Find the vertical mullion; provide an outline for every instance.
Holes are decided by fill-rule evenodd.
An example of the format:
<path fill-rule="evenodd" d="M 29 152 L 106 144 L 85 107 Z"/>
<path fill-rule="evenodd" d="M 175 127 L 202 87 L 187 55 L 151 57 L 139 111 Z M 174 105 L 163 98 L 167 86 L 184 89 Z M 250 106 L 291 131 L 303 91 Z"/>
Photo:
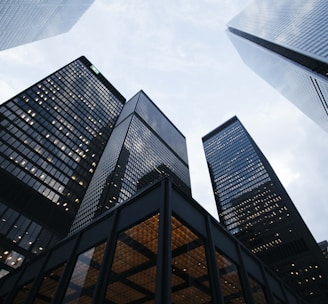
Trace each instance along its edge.
<path fill-rule="evenodd" d="M 210 286 L 212 291 L 213 303 L 223 304 L 224 300 L 220 282 L 220 275 L 218 263 L 216 257 L 216 251 L 215 246 L 213 240 L 212 227 L 211 216 L 207 213 L 206 220 L 206 228 L 208 239 L 207 245 L 208 249 L 207 258 L 207 267 L 209 272 L 210 280 Z"/>
<path fill-rule="evenodd" d="M 274 304 L 274 300 L 272 292 L 270 286 L 269 286 L 266 274 L 266 269 L 265 271 L 264 266 L 261 262 L 260 269 L 261 267 L 261 272 L 264 280 L 264 284 L 265 288 L 264 289 L 264 293 L 266 298 L 270 304 Z"/>
<path fill-rule="evenodd" d="M 239 260 L 239 270 L 242 287 L 243 288 L 246 300 L 246 303 L 251 304 L 255 304 L 252 292 L 250 288 L 250 285 L 248 276 L 247 272 L 245 268 L 245 263 L 243 258 L 242 253 L 241 247 L 237 239 L 235 244 L 236 244 Z"/>
<path fill-rule="evenodd" d="M 118 209 L 115 209 L 114 214 L 112 229 L 107 239 L 107 242 L 99 273 L 95 290 L 92 303 L 98 304 L 99 303 L 104 303 L 104 300 L 108 283 L 110 278 L 111 270 L 112 265 L 115 253 L 116 246 L 117 228 L 117 224 L 119 216 L 118 213 L 119 213 Z"/>
<path fill-rule="evenodd" d="M 76 237 L 75 243 L 72 251 L 69 257 L 68 257 L 66 266 L 60 279 L 54 297 L 51 302 L 52 303 L 61 303 L 68 287 L 69 282 L 71 278 L 71 276 L 75 267 L 76 259 L 77 259 L 76 252 L 82 235 L 81 231 Z M 64 251 L 63 254 L 65 254 Z"/>
<path fill-rule="evenodd" d="M 172 229 L 171 226 L 172 204 L 172 194 L 171 196 L 172 186 L 171 181 L 167 179 L 164 179 L 161 184 L 161 201 L 159 221 L 158 246 L 157 268 L 156 275 L 156 280 L 155 303 L 158 304 L 164 304 L 171 303 L 171 271 L 171 233 Z"/>

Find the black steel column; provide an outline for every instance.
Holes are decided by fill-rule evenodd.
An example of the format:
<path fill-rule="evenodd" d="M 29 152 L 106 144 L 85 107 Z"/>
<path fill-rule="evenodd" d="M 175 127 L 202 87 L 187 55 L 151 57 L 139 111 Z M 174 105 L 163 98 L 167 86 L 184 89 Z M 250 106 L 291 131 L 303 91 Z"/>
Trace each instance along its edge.
<path fill-rule="evenodd" d="M 113 222 L 112 229 L 107 239 L 107 242 L 101 266 L 96 285 L 92 303 L 98 304 L 101 303 L 105 303 L 104 299 L 106 295 L 107 286 L 109 282 L 111 271 L 111 269 L 115 253 L 116 246 L 117 230 L 117 224 L 119 216 L 118 215 L 118 209 L 115 209 L 113 218 Z"/>
<path fill-rule="evenodd" d="M 208 250 L 207 251 L 207 266 L 209 274 L 210 280 L 210 285 L 212 292 L 213 301 L 212 303 L 224 304 L 223 292 L 222 291 L 220 281 L 220 275 L 218 263 L 216 257 L 216 251 L 215 246 L 213 240 L 212 227 L 211 216 L 207 213 L 206 219 L 206 223 L 207 241 L 208 239 L 207 246 Z"/>
<path fill-rule="evenodd" d="M 51 303 L 62 303 L 62 301 L 68 287 L 68 285 L 70 281 L 72 273 L 75 267 L 77 256 L 76 252 L 81 238 L 82 233 L 80 231 L 75 239 L 75 243 L 73 249 L 71 253 L 68 257 L 67 259 L 67 263 L 62 276 L 61 277 L 54 296 Z"/>
<path fill-rule="evenodd" d="M 171 230 L 172 201 L 171 194 L 172 188 L 171 181 L 167 179 L 164 179 L 161 184 L 161 204 L 160 208 L 158 242 L 158 251 L 157 264 L 156 281 L 155 304 L 164 304 L 171 303 L 171 294 L 172 290 L 171 281 L 172 270 L 171 261 Z"/>
<path fill-rule="evenodd" d="M 239 264 L 240 264 L 239 268 L 239 272 L 242 286 L 244 293 L 245 299 L 247 304 L 256 304 L 254 301 L 253 295 L 250 286 L 250 282 L 248 276 L 248 274 L 245 268 L 245 262 L 243 258 L 240 244 L 236 239 L 236 244 L 239 260 Z"/>

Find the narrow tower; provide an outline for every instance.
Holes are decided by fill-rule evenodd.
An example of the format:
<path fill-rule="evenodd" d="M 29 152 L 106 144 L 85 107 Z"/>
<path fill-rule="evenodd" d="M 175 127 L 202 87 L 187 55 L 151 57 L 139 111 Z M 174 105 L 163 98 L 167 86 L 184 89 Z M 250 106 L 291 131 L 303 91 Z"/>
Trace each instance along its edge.
<path fill-rule="evenodd" d="M 268 265 L 284 280 L 309 301 L 315 303 L 326 303 L 328 297 L 327 286 L 328 265 L 321 252 L 319 247 L 269 163 L 254 141 L 240 122 L 237 117 L 235 116 L 202 138 L 220 220 L 223 226 L 238 238 L 248 248 Z"/>

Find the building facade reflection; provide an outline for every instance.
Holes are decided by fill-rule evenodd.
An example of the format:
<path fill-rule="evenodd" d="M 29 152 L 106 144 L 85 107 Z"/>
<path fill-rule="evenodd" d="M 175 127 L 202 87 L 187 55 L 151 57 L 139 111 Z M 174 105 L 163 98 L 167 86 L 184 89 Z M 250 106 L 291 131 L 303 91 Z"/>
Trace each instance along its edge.
<path fill-rule="evenodd" d="M 29 259 L 55 243 L 67 234 L 110 135 L 125 102 L 124 98 L 94 67 L 85 57 L 81 57 L 47 77 L 1 105 L 0 110 L 0 214 L 0 258 L 1 264 L 0 277 L 24 263 L 25 258 Z"/>
<path fill-rule="evenodd" d="M 186 142 L 185 138 L 181 133 L 144 92 L 140 91 L 126 103 L 111 135 L 95 173 L 71 228 L 71 234 L 80 229 L 107 210 L 123 202 L 145 186 L 154 181 L 151 177 L 145 184 L 145 176 L 150 172 L 161 168 L 181 185 L 185 192 L 191 194 Z"/>
<path fill-rule="evenodd" d="M 237 117 L 235 116 L 202 138 L 210 174 L 216 202 L 221 223 L 248 248 L 268 265 L 287 283 L 311 303 L 325 303 L 328 296 L 326 287 L 328 280 L 328 264 L 315 240 L 305 224 L 292 201 L 283 187 L 271 166 L 254 141 L 240 122 Z"/>
<path fill-rule="evenodd" d="M 257 0 L 235 17 L 228 24 L 228 35 L 243 61 L 266 81 L 288 99 L 324 130 L 328 133 L 328 47 L 326 43 L 327 23 L 328 3 L 324 0 L 317 0 L 309 2 L 304 0 L 298 1 L 280 1 L 274 2 Z"/>
<path fill-rule="evenodd" d="M 1 1 L 0 6 L 1 15 L 0 26 L 0 51 L 18 46 L 35 41 L 43 39 L 68 32 L 86 11 L 95 0 L 78 0 L 80 1 L 70 0 L 65 1 L 57 0 L 49 0 L 47 1 L 33 0 L 28 1 Z"/>

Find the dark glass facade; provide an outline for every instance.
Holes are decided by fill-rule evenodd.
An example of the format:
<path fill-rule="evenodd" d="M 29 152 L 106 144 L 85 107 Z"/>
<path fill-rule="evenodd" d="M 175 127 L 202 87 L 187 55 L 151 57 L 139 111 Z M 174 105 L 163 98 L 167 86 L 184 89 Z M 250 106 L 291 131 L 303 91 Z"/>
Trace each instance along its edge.
<path fill-rule="evenodd" d="M 327 30 L 327 21 L 328 5 L 326 0 L 313 0 L 310 5 L 306 0 L 301 0 L 296 2 L 280 1 L 276 3 L 266 0 L 257 0 L 228 23 L 228 35 L 245 63 L 271 85 L 294 104 L 323 129 L 328 132 L 328 46 L 326 42 Z"/>
<path fill-rule="evenodd" d="M 221 223 L 247 247 L 267 264 L 285 281 L 312 303 L 326 303 L 328 296 L 326 288 L 328 280 L 328 265 L 314 239 L 270 165 L 264 156 L 237 117 L 234 117 L 202 138 L 212 183 L 213 189 Z"/>
<path fill-rule="evenodd" d="M 27 258 L 41 252 L 67 234 L 95 170 L 118 117 L 125 102 L 124 98 L 99 72 L 85 57 L 81 57 L 1 105 L 0 110 L 0 180 L 1 184 L 0 195 L 0 259 L 1 265 L 0 276 L 17 267 Z"/>
<path fill-rule="evenodd" d="M 143 189 L 140 193 L 114 208 L 88 226 L 58 244 L 48 252 L 42 254 L 28 264 L 0 281 L 0 299 L 5 303 L 72 303 L 168 303 L 185 304 L 195 303 L 229 304 L 233 303 L 264 304 L 306 304 L 295 293 L 281 281 L 261 262 L 233 237 L 195 201 L 173 184 L 170 179 L 165 179 Z"/>
<path fill-rule="evenodd" d="M 182 188 L 186 193 L 190 194 L 190 182 L 186 144 L 185 138 L 168 119 L 156 106 L 144 92 L 140 91 L 126 103 L 111 135 L 92 180 L 80 207 L 71 229 L 72 234 L 104 212 L 129 198 L 145 186 L 164 176 L 170 175 Z"/>
<path fill-rule="evenodd" d="M 0 22 L 0 50 L 4 50 L 24 44 L 68 32 L 95 0 L 68 0 L 64 1 L 60 0 L 52 0 L 42 1 L 38 0 L 20 1 L 3 0 L 0 4 L 1 17 Z"/>

